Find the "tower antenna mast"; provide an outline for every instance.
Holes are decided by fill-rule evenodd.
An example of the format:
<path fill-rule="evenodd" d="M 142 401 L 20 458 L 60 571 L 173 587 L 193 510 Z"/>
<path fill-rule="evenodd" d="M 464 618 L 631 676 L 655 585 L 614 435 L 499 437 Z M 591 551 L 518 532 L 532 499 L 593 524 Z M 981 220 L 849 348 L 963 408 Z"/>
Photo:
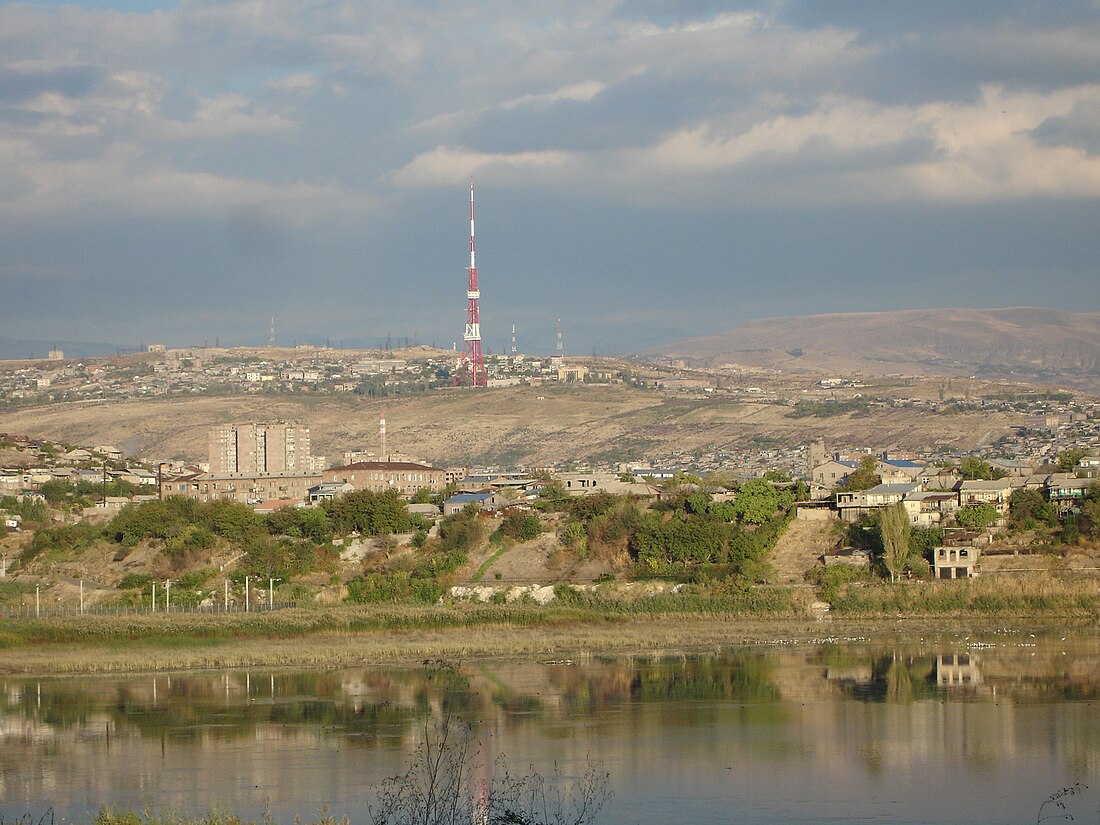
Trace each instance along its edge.
<path fill-rule="evenodd" d="M 479 301 L 480 295 L 476 264 L 475 237 L 474 183 L 471 177 L 470 184 L 470 260 L 468 269 L 467 314 L 464 336 L 464 351 L 455 379 L 457 384 L 465 374 L 468 378 L 470 385 L 477 387 L 487 387 L 487 374 L 482 351 L 479 317 Z"/>

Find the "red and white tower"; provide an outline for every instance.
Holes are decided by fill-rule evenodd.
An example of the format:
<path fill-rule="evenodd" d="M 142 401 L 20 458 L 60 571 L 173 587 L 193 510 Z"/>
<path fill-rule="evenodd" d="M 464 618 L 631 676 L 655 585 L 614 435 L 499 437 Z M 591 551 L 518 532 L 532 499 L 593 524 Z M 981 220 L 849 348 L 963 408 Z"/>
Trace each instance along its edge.
<path fill-rule="evenodd" d="M 455 383 L 468 383 L 473 387 L 487 387 L 487 374 L 482 351 L 479 317 L 479 300 L 480 296 L 476 263 L 475 246 L 474 185 L 471 177 L 470 188 L 470 260 L 468 269 L 467 314 L 464 336 L 464 352 L 455 376 Z"/>

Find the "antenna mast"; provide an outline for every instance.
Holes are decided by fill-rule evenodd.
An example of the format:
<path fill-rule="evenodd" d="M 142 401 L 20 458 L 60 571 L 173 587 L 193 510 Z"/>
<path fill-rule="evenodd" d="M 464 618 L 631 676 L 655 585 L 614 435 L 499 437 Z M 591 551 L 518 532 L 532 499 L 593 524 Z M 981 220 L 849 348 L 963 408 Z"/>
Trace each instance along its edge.
<path fill-rule="evenodd" d="M 561 319 L 557 318 L 556 352 L 559 358 L 564 357 L 563 341 L 562 332 Z"/>
<path fill-rule="evenodd" d="M 511 354 L 515 356 L 518 352 L 516 340 L 515 324 L 513 321 L 511 332 Z"/>
<path fill-rule="evenodd" d="M 477 387 L 487 387 L 487 374 L 482 351 L 479 317 L 479 301 L 480 295 L 476 264 L 475 241 L 474 183 L 471 177 L 470 184 L 470 261 L 468 269 L 467 314 L 464 336 L 465 348 L 455 379 L 455 384 L 460 381 L 464 373 L 468 376 L 470 385 Z"/>

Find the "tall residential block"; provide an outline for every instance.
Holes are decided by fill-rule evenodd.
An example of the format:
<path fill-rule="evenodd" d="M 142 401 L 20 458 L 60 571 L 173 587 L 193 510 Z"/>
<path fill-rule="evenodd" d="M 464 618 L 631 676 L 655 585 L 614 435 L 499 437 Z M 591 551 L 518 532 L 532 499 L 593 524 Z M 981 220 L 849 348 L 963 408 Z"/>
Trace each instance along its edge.
<path fill-rule="evenodd" d="M 222 424 L 211 428 L 209 438 L 210 475 L 281 473 L 299 473 L 311 471 L 310 429 L 299 424 L 287 423 Z"/>

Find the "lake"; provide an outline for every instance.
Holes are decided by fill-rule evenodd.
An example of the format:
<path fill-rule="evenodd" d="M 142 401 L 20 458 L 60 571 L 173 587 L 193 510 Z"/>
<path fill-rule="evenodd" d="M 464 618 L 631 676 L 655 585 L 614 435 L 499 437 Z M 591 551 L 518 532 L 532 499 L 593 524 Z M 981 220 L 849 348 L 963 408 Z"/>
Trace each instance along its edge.
<path fill-rule="evenodd" d="M 511 772 L 577 775 L 593 764 L 607 773 L 614 795 L 597 820 L 604 823 L 971 823 L 1100 822 L 1100 644 L 1095 636 L 1005 631 L 883 642 L 841 638 L 730 649 L 710 655 L 659 654 L 564 661 L 481 661 L 407 669 L 371 668 L 298 672 L 264 670 L 0 681 L 0 813 L 6 823 L 26 814 L 35 822 L 52 807 L 58 822 L 88 822 L 102 805 L 195 813 L 227 809 L 258 820 L 268 811 L 276 823 L 315 818 L 324 810 L 363 823 L 379 782 L 401 772 L 409 756 L 444 716 L 469 727 L 472 748 L 471 769 L 484 783 L 506 762 Z"/>

